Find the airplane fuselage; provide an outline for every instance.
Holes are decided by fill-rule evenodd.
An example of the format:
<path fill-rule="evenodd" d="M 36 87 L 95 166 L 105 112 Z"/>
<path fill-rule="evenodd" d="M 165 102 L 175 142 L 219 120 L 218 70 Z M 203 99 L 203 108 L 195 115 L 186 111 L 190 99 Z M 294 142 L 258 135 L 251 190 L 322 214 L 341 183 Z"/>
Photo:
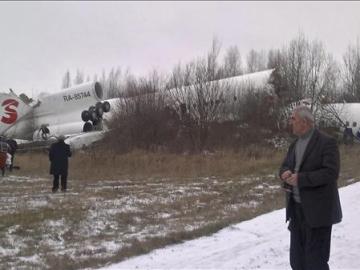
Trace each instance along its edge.
<path fill-rule="evenodd" d="M 81 133 L 84 129 L 84 122 L 82 118 L 82 112 L 90 107 L 101 104 L 103 95 L 102 89 L 100 84 L 96 82 L 94 83 L 88 83 L 63 90 L 62 92 L 49 95 L 40 98 L 36 104 L 30 106 L 26 104 L 16 96 L 11 94 L 0 94 L 1 108 L 0 115 L 3 115 L 0 119 L 0 134 L 10 138 L 26 140 L 45 140 L 50 136 L 64 135 Z M 89 126 L 95 125 L 95 119 L 92 123 L 88 123 Z M 96 122 L 97 126 L 101 120 L 102 116 Z"/>

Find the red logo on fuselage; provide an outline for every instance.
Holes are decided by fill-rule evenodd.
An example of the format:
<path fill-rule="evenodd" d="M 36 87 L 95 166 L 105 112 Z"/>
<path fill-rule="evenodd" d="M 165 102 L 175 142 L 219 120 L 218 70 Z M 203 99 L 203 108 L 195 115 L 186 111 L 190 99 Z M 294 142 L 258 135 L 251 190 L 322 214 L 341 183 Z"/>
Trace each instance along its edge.
<path fill-rule="evenodd" d="M 0 105 L 3 107 L 4 107 L 5 116 L 2 116 L 0 121 L 6 124 L 10 124 L 14 123 L 17 119 L 17 113 L 16 108 L 18 107 L 19 103 L 17 100 L 11 99 L 7 99 Z"/>

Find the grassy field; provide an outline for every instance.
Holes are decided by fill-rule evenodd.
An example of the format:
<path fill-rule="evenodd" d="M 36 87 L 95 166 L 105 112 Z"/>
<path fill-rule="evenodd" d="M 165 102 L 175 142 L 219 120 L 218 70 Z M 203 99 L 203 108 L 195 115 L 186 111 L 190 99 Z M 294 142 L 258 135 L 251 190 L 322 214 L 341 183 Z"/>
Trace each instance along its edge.
<path fill-rule="evenodd" d="M 0 202 L 0 269 L 73 269 L 94 268 L 132 256 L 145 253 L 155 248 L 212 233 L 228 225 L 240 222 L 284 206 L 284 198 L 277 175 L 277 171 L 284 154 L 283 150 L 266 149 L 253 147 L 236 153 L 228 152 L 205 153 L 200 155 L 176 155 L 135 151 L 131 154 L 121 155 L 99 151 L 76 152 L 70 161 L 68 193 L 51 194 L 52 178 L 48 174 L 49 164 L 46 152 L 20 154 L 16 156 L 16 164 L 22 169 L 1 179 Z M 341 173 L 338 186 L 350 184 L 360 180 L 360 168 L 358 164 L 360 145 L 349 147 L 341 146 Z"/>

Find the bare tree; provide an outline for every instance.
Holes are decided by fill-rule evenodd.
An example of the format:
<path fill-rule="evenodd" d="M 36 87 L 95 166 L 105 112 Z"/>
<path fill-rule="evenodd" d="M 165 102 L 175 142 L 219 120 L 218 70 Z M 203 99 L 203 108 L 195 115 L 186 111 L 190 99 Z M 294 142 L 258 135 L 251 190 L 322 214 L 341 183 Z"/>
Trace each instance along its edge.
<path fill-rule="evenodd" d="M 248 53 L 246 60 L 247 60 L 247 72 L 250 73 L 265 70 L 267 66 L 267 62 L 266 55 L 265 51 L 258 52 L 253 49 Z"/>
<path fill-rule="evenodd" d="M 125 97 L 130 97 L 138 95 L 138 81 L 133 74 L 129 73 L 126 74 L 125 83 L 124 93 L 123 91 L 122 95 Z"/>
<path fill-rule="evenodd" d="M 342 76 L 343 82 L 344 83 L 345 97 L 346 100 L 352 102 L 360 102 L 360 46 L 358 40 L 355 45 L 349 45 L 346 52 L 343 56 L 344 68 Z"/>
<path fill-rule="evenodd" d="M 284 108 L 289 108 L 289 105 L 304 99 L 309 99 L 311 108 L 320 118 L 322 105 L 333 100 L 337 86 L 338 70 L 337 65 L 330 54 L 327 54 L 322 43 L 318 41 L 309 42 L 302 33 L 297 38 L 291 41 L 289 46 L 283 49 L 281 55 L 280 60 L 272 76 L 271 81 L 274 85 L 275 91 L 279 97 Z"/>
<path fill-rule="evenodd" d="M 121 105 L 119 109 L 118 115 L 113 125 L 115 128 L 115 133 L 113 137 L 117 137 L 119 141 L 114 142 L 115 145 L 121 146 L 122 149 L 131 149 L 135 147 L 150 150 L 155 150 L 159 147 L 166 146 L 176 137 L 178 123 L 176 119 L 177 114 L 172 112 L 166 104 L 162 92 L 164 88 L 165 80 L 155 70 L 146 78 L 135 79 L 134 77 L 128 77 L 129 81 L 127 83 L 129 90 L 135 94 L 131 97 L 121 99 Z"/>
<path fill-rule="evenodd" d="M 121 70 L 119 67 L 115 69 L 113 67 L 110 72 L 106 81 L 106 92 L 108 93 L 108 97 L 112 98 L 114 97 L 118 97 L 121 89 L 121 85 L 122 75 Z"/>
<path fill-rule="evenodd" d="M 221 48 L 221 44 L 219 40 L 215 37 L 213 39 L 211 48 L 207 55 L 206 67 L 206 71 L 207 81 L 211 81 L 213 80 L 220 79 L 221 77 L 218 60 L 219 55 Z"/>
<path fill-rule="evenodd" d="M 203 150 L 206 144 L 209 134 L 210 123 L 216 120 L 219 115 L 220 101 L 222 100 L 223 92 L 218 76 L 220 68 L 218 61 L 218 57 L 220 50 L 219 43 L 214 39 L 212 46 L 206 58 L 201 58 L 188 64 L 183 69 L 180 64 L 174 69 L 171 78 L 171 84 L 174 88 L 167 93 L 168 103 L 173 105 L 181 117 L 183 124 L 183 132 L 190 138 L 192 150 L 197 151 Z"/>
<path fill-rule="evenodd" d="M 242 67 L 241 56 L 237 46 L 233 46 L 229 48 L 228 49 L 224 58 L 223 73 L 224 78 L 229 77 L 237 76 L 243 74 Z"/>
<path fill-rule="evenodd" d="M 78 69 L 77 69 L 75 78 L 74 79 L 74 85 L 82 84 L 84 81 L 84 73 Z"/>
<path fill-rule="evenodd" d="M 121 87 L 124 89 L 121 91 L 120 96 L 125 97 L 133 97 L 152 93 L 157 92 L 161 89 L 165 89 L 165 80 L 156 70 L 152 70 L 147 77 L 143 77 L 137 78 L 129 71 L 125 74 L 125 81 Z M 161 88 L 159 88 L 161 84 Z"/>
<path fill-rule="evenodd" d="M 70 72 L 71 71 L 67 70 L 62 80 L 62 87 L 61 85 L 62 89 L 63 89 L 71 87 L 71 77 Z"/>
<path fill-rule="evenodd" d="M 269 69 L 273 69 L 279 66 L 281 62 L 281 51 L 278 49 L 270 49 L 268 53 L 267 68 Z"/>
<path fill-rule="evenodd" d="M 331 55 L 326 53 L 324 48 L 321 42 L 315 41 L 310 45 L 310 55 L 308 56 L 309 66 L 309 74 L 307 78 L 308 82 L 306 92 L 306 97 L 312 100 L 311 107 L 313 111 L 318 117 L 320 119 L 322 115 L 322 109 L 324 104 L 331 102 L 334 96 L 337 86 L 338 69 L 335 61 Z"/>

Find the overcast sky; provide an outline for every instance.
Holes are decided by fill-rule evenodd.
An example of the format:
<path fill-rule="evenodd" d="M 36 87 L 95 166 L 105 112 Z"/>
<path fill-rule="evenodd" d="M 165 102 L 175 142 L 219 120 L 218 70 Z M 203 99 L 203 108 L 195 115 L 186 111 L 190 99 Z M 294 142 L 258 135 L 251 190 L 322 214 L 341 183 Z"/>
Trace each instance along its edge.
<path fill-rule="evenodd" d="M 33 97 L 42 92 L 52 92 L 59 91 L 64 73 L 68 70 L 74 75 L 77 68 L 92 78 L 96 74 L 100 75 L 104 69 L 108 73 L 112 67 L 120 67 L 124 70 L 129 67 L 135 75 L 145 75 L 154 68 L 162 72 L 170 72 L 173 66 L 180 62 L 185 63 L 205 54 L 211 46 L 212 39 L 216 37 L 220 40 L 223 52 L 230 46 L 237 45 L 243 57 L 253 48 L 257 50 L 283 47 L 301 31 L 310 40 L 317 39 L 323 41 L 326 49 L 340 59 L 349 44 L 355 43 L 360 34 L 360 2 L 269 2 L 204 2 L 87 2 L 29 2 L 0 2 L 0 92 L 6 92 L 11 88 L 18 94 L 24 92 Z"/>

